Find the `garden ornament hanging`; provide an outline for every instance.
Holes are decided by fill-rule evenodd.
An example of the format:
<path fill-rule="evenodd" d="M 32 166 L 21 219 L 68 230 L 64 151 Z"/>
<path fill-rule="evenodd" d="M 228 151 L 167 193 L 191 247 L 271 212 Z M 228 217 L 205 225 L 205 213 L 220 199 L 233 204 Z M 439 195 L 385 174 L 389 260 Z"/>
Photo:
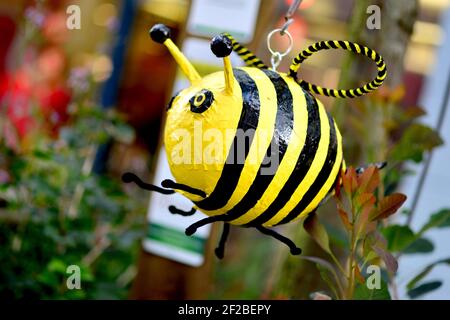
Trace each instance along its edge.
<path fill-rule="evenodd" d="M 218 57 L 223 59 L 224 70 L 201 77 L 194 67 L 172 41 L 170 37 L 170 30 L 166 25 L 158 24 L 151 28 L 150 35 L 153 40 L 166 46 L 189 81 L 191 85 L 174 96 L 168 106 L 164 137 L 164 143 L 171 171 L 176 181 L 163 180 L 160 187 L 145 183 L 132 173 L 124 173 L 123 182 L 133 182 L 144 189 L 167 194 L 179 192 L 193 202 L 194 206 L 189 212 L 170 206 L 169 211 L 174 214 L 191 215 L 198 210 L 209 216 L 189 226 L 184 233 L 189 236 L 195 233 L 198 228 L 214 222 L 224 222 L 223 232 L 215 252 L 219 258 L 223 258 L 225 242 L 229 233 L 230 225 L 253 227 L 265 234 L 274 237 L 288 246 L 293 255 L 301 254 L 301 250 L 289 239 L 270 228 L 308 216 L 333 192 L 336 185 L 341 183 L 340 175 L 345 169 L 342 146 L 342 138 L 336 123 L 313 93 L 332 97 L 351 98 L 361 96 L 378 88 L 386 77 L 386 66 L 381 56 L 373 50 L 359 44 L 346 41 L 320 41 L 310 46 L 295 57 L 287 74 L 275 71 L 281 55 L 273 50 L 272 70 L 251 52 L 240 44 L 229 34 L 218 35 L 211 40 L 211 50 Z M 364 55 L 375 61 L 379 72 L 374 80 L 357 89 L 341 90 L 322 88 L 297 78 L 297 72 L 303 61 L 318 51 L 338 48 Z M 246 67 L 232 68 L 229 56 L 233 50 L 246 62 Z M 196 131 L 199 127 L 203 131 L 203 139 L 216 142 L 196 144 Z"/>

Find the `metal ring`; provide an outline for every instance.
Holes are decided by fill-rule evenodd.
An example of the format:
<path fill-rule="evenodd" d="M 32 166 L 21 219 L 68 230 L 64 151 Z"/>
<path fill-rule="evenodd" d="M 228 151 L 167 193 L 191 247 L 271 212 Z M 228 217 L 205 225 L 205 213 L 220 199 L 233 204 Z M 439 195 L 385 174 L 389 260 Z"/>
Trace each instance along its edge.
<path fill-rule="evenodd" d="M 286 30 L 285 29 L 284 34 L 288 35 L 289 43 L 289 45 L 287 49 L 283 52 L 274 51 L 271 47 L 270 40 L 271 42 L 271 38 L 275 33 L 283 31 L 281 28 L 277 28 L 270 32 L 267 37 L 267 45 L 270 52 L 273 55 L 277 53 L 279 53 L 281 57 L 283 57 L 287 55 L 292 49 L 293 43 L 293 39 L 290 33 Z"/>

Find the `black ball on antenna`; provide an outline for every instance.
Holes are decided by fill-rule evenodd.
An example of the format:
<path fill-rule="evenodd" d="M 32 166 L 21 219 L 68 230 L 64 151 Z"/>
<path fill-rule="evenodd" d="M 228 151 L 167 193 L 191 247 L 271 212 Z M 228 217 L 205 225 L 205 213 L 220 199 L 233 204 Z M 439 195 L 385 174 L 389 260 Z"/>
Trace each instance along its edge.
<path fill-rule="evenodd" d="M 150 29 L 149 33 L 152 40 L 158 43 L 164 43 L 165 40 L 171 37 L 171 32 L 169 28 L 166 25 L 162 24 L 156 24 Z"/>
<path fill-rule="evenodd" d="M 224 35 L 218 35 L 213 38 L 210 45 L 212 51 L 217 57 L 222 58 L 230 55 L 232 51 L 232 43 L 230 39 Z"/>

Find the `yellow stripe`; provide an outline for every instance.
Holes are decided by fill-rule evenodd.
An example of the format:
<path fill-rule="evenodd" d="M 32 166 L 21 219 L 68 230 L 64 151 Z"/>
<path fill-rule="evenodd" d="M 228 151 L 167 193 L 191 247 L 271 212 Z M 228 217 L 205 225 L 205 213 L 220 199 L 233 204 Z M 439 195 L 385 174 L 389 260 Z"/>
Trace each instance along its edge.
<path fill-rule="evenodd" d="M 320 95 L 321 95 L 325 94 L 323 92 L 323 88 L 318 86 L 316 86 L 316 88 Z"/>
<path fill-rule="evenodd" d="M 276 91 L 270 79 L 260 70 L 256 68 L 251 68 L 245 67 L 243 68 L 255 82 L 259 91 L 260 103 L 260 113 L 258 125 L 256 129 L 254 138 L 247 157 L 239 180 L 235 190 L 225 206 L 217 210 L 201 210 L 208 215 L 215 215 L 223 213 L 231 209 L 244 197 L 255 178 L 262 162 L 270 145 L 272 139 L 275 123 L 277 107 Z"/>
<path fill-rule="evenodd" d="M 276 224 L 289 214 L 303 197 L 307 191 L 315 181 L 319 173 L 325 162 L 328 153 L 328 149 L 330 138 L 330 129 L 328 117 L 324 108 L 321 102 L 317 100 L 319 108 L 321 127 L 321 137 L 316 155 L 308 172 L 284 207 L 270 220 L 263 224 L 265 226 L 272 226 Z"/>
<path fill-rule="evenodd" d="M 252 54 L 254 53 L 249 52 L 251 53 L 249 53 L 240 57 L 244 60 L 245 60 L 255 55 Z"/>
<path fill-rule="evenodd" d="M 287 181 L 294 168 L 302 149 L 306 139 L 308 120 L 308 116 L 305 98 L 303 91 L 293 79 L 283 74 L 281 75 L 288 85 L 293 97 L 294 119 L 294 127 L 286 152 L 272 181 L 269 185 L 259 201 L 252 209 L 240 217 L 230 222 L 236 225 L 245 224 L 251 221 L 264 211 L 276 198 L 280 189 Z"/>
<path fill-rule="evenodd" d="M 348 41 L 344 41 L 345 45 L 347 50 L 351 51 L 351 49 L 350 45 Z"/>
<path fill-rule="evenodd" d="M 342 148 L 342 138 L 336 124 L 334 124 L 337 135 L 338 141 L 338 147 L 336 159 L 332 170 L 329 177 L 319 192 L 316 196 L 299 216 L 292 220 L 293 221 L 304 217 L 309 213 L 316 208 L 332 187 L 335 181 L 341 167 L 343 155 Z"/>

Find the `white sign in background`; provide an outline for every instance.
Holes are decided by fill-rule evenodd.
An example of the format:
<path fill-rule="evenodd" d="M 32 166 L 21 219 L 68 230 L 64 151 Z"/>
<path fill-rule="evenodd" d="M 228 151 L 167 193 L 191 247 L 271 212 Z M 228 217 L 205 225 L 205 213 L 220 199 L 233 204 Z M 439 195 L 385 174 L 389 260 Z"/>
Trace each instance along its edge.
<path fill-rule="evenodd" d="M 187 25 L 187 30 L 191 35 L 204 36 L 208 37 L 225 32 L 232 34 L 238 41 L 245 43 L 249 43 L 253 38 L 260 2 L 260 0 L 193 0 L 192 2 L 190 14 Z"/>
<path fill-rule="evenodd" d="M 189 225 L 207 216 L 197 211 L 194 215 L 186 217 L 172 214 L 168 209 L 171 204 L 181 210 L 188 211 L 192 208 L 193 203 L 183 196 L 177 193 L 169 195 L 161 194 L 155 192 L 151 194 L 148 211 L 149 233 L 143 242 L 143 247 L 147 251 L 169 259 L 193 266 L 199 266 L 203 264 L 204 260 L 204 245 L 210 234 L 211 226 L 209 225 L 199 228 L 193 237 L 185 236 L 184 231 Z M 160 185 L 161 181 L 168 179 L 174 180 L 169 168 L 165 150 L 161 148 L 159 154 L 154 180 L 154 185 Z M 158 236 L 154 235 L 158 232 Z"/>

